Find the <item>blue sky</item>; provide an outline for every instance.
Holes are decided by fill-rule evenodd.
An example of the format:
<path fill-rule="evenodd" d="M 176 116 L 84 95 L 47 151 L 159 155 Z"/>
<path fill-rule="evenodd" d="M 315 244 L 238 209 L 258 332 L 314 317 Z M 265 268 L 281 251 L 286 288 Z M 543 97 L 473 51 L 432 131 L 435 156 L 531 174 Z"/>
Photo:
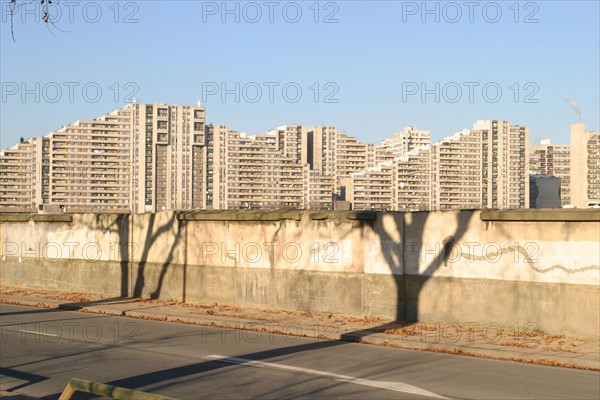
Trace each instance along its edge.
<path fill-rule="evenodd" d="M 424 2 L 302 1 L 213 2 L 191 1 L 121 1 L 73 2 L 55 0 L 51 11 L 56 23 L 50 29 L 37 20 L 42 11 L 36 1 L 27 4 L 32 13 L 19 12 L 13 16 L 16 43 L 11 38 L 7 1 L 2 2 L 0 69 L 2 85 L 0 147 L 10 147 L 21 137 L 40 136 L 76 120 L 96 117 L 122 106 L 132 93 L 140 102 L 190 104 L 205 99 L 208 122 L 258 134 L 285 123 L 334 125 L 365 142 L 377 143 L 407 125 L 431 130 L 434 140 L 469 127 L 478 119 L 507 119 L 516 124 L 530 126 L 532 144 L 549 137 L 556 143 L 568 143 L 569 125 L 577 121 L 576 113 L 560 98 L 565 95 L 579 103 L 588 130 L 599 130 L 600 90 L 599 1 L 477 2 L 427 2 L 424 13 Z"/>

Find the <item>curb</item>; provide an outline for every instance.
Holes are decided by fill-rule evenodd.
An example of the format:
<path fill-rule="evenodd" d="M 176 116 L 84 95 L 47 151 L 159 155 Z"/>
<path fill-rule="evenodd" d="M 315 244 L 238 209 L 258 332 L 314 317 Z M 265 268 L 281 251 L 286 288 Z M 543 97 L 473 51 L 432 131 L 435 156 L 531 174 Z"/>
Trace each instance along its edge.
<path fill-rule="evenodd" d="M 18 300 L 10 299 L 0 295 L 0 303 L 70 311 L 75 311 L 102 315 L 119 316 L 138 319 L 161 321 L 226 329 L 236 329 L 318 339 L 323 340 L 341 341 L 398 348 L 409 350 L 424 351 L 491 359 L 586 370 L 600 371 L 600 360 L 574 360 L 567 357 L 541 357 L 533 354 L 525 356 L 515 352 L 487 349 L 483 347 L 458 345 L 449 345 L 437 343 L 426 343 L 409 339 L 405 336 L 395 337 L 389 335 L 368 331 L 356 332 L 358 331 L 339 332 L 325 335 L 311 328 L 301 329 L 302 334 L 295 334 L 272 328 L 274 323 L 267 323 L 250 319 L 235 318 L 236 322 L 232 323 L 231 316 L 225 320 L 218 316 L 211 317 L 201 316 L 183 316 L 170 315 L 158 312 L 154 313 L 142 310 L 112 310 L 106 306 L 87 306 L 83 303 L 64 303 L 60 300 L 42 301 L 24 299 Z"/>

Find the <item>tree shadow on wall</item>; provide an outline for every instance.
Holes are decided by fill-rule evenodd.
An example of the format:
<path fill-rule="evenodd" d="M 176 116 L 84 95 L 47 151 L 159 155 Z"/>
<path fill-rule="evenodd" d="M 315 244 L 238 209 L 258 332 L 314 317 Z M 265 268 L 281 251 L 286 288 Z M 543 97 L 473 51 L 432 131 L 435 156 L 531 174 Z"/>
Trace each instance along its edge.
<path fill-rule="evenodd" d="M 161 246 L 170 239 L 169 235 L 173 237 L 172 242 L 168 245 L 168 249 L 164 262 L 162 262 L 154 290 L 147 295 L 151 299 L 158 299 L 161 293 L 165 277 L 170 266 L 173 262 L 176 252 L 184 235 L 184 224 L 179 222 L 177 218 L 177 213 L 173 212 L 167 221 L 155 228 L 157 216 L 155 213 L 146 216 L 139 218 L 140 222 L 137 227 L 145 230 L 143 245 L 139 261 L 137 259 L 137 266 L 136 277 L 132 293 L 132 297 L 143 297 L 147 292 L 146 287 L 148 260 L 152 248 L 162 239 Z M 185 288 L 185 264 L 183 273 L 184 277 L 183 285 Z M 133 247 L 137 247 L 137 243 L 133 242 Z M 149 218 L 146 223 L 145 217 Z"/>
<path fill-rule="evenodd" d="M 377 235 L 380 253 L 394 282 L 396 303 L 394 307 L 396 311 L 395 320 L 401 322 L 418 322 L 424 310 L 420 310 L 420 298 L 427 283 L 441 267 L 447 267 L 454 245 L 462 240 L 475 211 L 464 211 L 428 212 L 414 212 L 410 213 L 392 212 L 380 214 L 380 218 L 372 219 L 373 212 L 357 212 L 360 220 L 353 222 L 361 227 L 371 230 Z M 161 214 L 148 214 L 139 216 L 125 215 L 119 216 L 121 240 L 120 252 L 121 256 L 121 294 L 154 299 L 160 298 L 166 276 L 174 261 L 178 261 L 182 269 L 182 283 L 179 296 L 185 301 L 187 266 L 187 233 L 185 221 L 177 219 L 178 213 L 173 212 L 164 223 L 159 224 L 157 220 Z M 131 241 L 131 231 L 134 225 L 136 230 L 144 230 L 144 237 L 139 260 L 136 256 L 140 250 L 137 243 Z M 154 271 L 156 265 L 148 260 L 156 257 L 157 253 L 151 254 L 151 249 L 160 243 L 159 248 L 165 249 L 159 256 L 164 260 L 158 269 L 158 277 Z M 442 239 L 434 243 L 428 242 L 427 228 L 432 230 L 431 226 L 444 230 L 439 235 Z M 129 290 L 129 271 L 135 271 L 135 280 L 132 279 L 132 290 Z M 454 213 L 454 222 L 449 222 L 446 214 Z M 153 285 L 155 289 L 148 289 L 150 275 Z M 387 325 L 371 328 L 375 331 L 384 329 Z M 182 254 L 183 260 L 175 259 L 178 253 Z M 365 264 L 370 261 L 365 257 Z"/>
<path fill-rule="evenodd" d="M 360 222 L 377 234 L 380 253 L 383 258 L 393 280 L 396 303 L 392 306 L 396 309 L 394 322 L 371 327 L 367 330 L 343 334 L 342 338 L 353 341 L 376 332 L 380 332 L 403 325 L 422 321 L 422 316 L 428 312 L 427 308 L 436 308 L 435 298 L 429 298 L 430 306 L 424 308 L 421 304 L 427 284 L 440 268 L 447 267 L 455 245 L 462 240 L 475 213 L 471 210 L 438 212 L 390 212 L 381 214 L 380 218 L 369 221 L 369 212 L 364 212 L 366 219 Z M 432 225 L 443 231 L 439 233 L 440 240 L 433 242 L 429 240 L 426 229 L 431 229 Z M 444 214 L 455 214 L 453 223 L 444 219 Z M 365 269 L 370 261 L 365 257 Z M 434 232 L 433 237 L 438 236 Z M 443 298 L 447 296 L 437 296 Z"/>
<path fill-rule="evenodd" d="M 394 282 L 396 303 L 395 308 L 395 320 L 400 321 L 418 322 L 423 310 L 419 310 L 421 293 L 429 280 L 441 268 L 447 266 L 454 245 L 461 241 L 475 213 L 475 211 L 460 211 L 403 213 L 399 212 L 380 213 L 379 218 L 371 212 L 357 212 L 360 221 L 354 221 L 352 230 L 357 228 L 368 229 L 377 236 L 380 254 Z M 121 296 L 142 297 L 153 299 L 160 299 L 167 274 L 174 264 L 179 264 L 182 269 L 182 287 L 178 289 L 177 297 L 185 301 L 187 265 L 187 238 L 186 221 L 178 219 L 178 213 L 172 211 L 167 219 L 164 214 L 120 215 L 108 223 L 97 215 L 96 224 L 101 231 L 118 231 L 121 278 L 120 289 Z M 425 231 L 431 228 L 444 230 L 438 234 Z M 428 238 L 440 236 L 438 243 L 430 243 Z M 143 237 L 141 244 L 136 242 L 133 234 L 135 230 L 136 238 Z M 163 259 L 160 264 L 150 261 L 157 258 Z M 448 221 L 449 213 L 454 215 L 454 221 Z M 365 267 L 371 261 L 365 257 Z M 181 261 L 178 256 L 184 257 Z"/>
<path fill-rule="evenodd" d="M 142 214 L 138 215 L 130 214 L 120 214 L 113 218 L 108 218 L 104 215 L 99 214 L 95 215 L 95 226 L 100 232 L 118 234 L 118 247 L 119 251 L 118 258 L 120 266 L 120 295 L 122 299 L 128 297 L 158 299 L 161 293 L 164 281 L 170 266 L 174 260 L 179 246 L 186 243 L 183 239 L 185 235 L 185 221 L 179 221 L 176 212 L 171 212 L 167 220 L 162 223 L 157 222 L 164 213 Z M 158 270 L 158 276 L 154 274 L 156 264 L 148 260 L 158 257 L 163 259 Z M 151 277 L 156 277 L 156 283 L 153 290 L 148 288 L 148 281 Z M 142 242 L 138 242 L 135 238 L 143 236 Z M 156 245 L 163 251 L 158 255 Z M 106 299 L 98 302 L 111 301 L 115 299 Z M 185 283 L 185 262 L 184 264 L 184 285 Z M 87 302 L 87 304 L 96 302 Z"/>

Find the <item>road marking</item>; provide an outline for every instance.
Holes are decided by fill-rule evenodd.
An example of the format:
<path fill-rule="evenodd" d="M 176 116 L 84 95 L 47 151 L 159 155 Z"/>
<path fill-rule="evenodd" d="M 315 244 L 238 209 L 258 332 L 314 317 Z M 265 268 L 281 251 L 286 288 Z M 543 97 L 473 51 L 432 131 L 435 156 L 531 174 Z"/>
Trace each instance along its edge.
<path fill-rule="evenodd" d="M 424 396 L 433 398 L 449 400 L 448 398 L 411 385 L 400 382 L 377 381 L 338 374 L 312 369 L 291 366 L 282 364 L 259 361 L 241 358 L 218 355 L 209 355 L 202 358 L 214 361 L 220 361 L 226 363 L 244 365 L 265 368 L 270 368 L 280 370 L 298 372 L 331 378 L 339 381 L 393 391 Z"/>
<path fill-rule="evenodd" d="M 54 337 L 59 337 L 59 335 L 55 335 L 53 334 L 40 332 L 36 331 L 22 330 L 17 330 L 20 332 L 34 334 L 38 334 L 38 335 Z"/>

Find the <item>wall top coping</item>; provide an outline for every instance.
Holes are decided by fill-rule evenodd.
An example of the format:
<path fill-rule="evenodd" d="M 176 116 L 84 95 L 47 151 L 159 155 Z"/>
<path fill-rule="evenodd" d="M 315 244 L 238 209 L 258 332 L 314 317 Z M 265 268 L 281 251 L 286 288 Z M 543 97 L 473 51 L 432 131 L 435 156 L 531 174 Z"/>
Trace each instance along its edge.
<path fill-rule="evenodd" d="M 180 221 L 275 221 L 288 220 L 299 221 L 305 218 L 316 221 L 322 220 L 351 221 L 372 221 L 377 219 L 378 214 L 397 213 L 401 212 L 349 211 L 324 211 L 290 210 L 269 211 L 261 210 L 203 210 L 199 211 L 178 212 L 177 217 Z M 479 217 L 483 221 L 515 221 L 560 222 L 600 222 L 600 210 L 596 209 L 524 209 L 522 210 L 482 210 Z M 37 223 L 66 222 L 73 222 L 73 214 L 20 214 L 0 213 L 0 223 L 26 223 L 32 221 Z"/>
<path fill-rule="evenodd" d="M 375 220 L 377 217 L 377 213 L 368 211 L 335 211 L 313 212 L 302 210 L 268 211 L 237 211 L 228 210 L 224 211 L 200 211 L 186 212 L 178 215 L 178 220 L 193 221 L 270 221 L 291 220 L 300 221 L 304 215 L 308 214 L 308 218 L 312 220 L 340 219 L 357 220 Z"/>
<path fill-rule="evenodd" d="M 296 211 L 292 210 L 280 211 L 247 210 L 243 211 L 235 210 L 213 210 L 203 211 L 191 211 L 178 214 L 178 219 L 186 221 L 269 221 L 292 220 L 300 221 L 302 216 L 302 211 Z"/>
<path fill-rule="evenodd" d="M 600 222 L 600 210 L 596 209 L 560 209 L 535 209 L 513 210 L 490 210 L 481 212 L 480 217 L 482 221 L 518 221 L 561 222 Z"/>
<path fill-rule="evenodd" d="M 74 216 L 66 214 L 0 214 L 0 222 L 27 222 L 31 221 L 36 222 L 72 222 Z"/>

